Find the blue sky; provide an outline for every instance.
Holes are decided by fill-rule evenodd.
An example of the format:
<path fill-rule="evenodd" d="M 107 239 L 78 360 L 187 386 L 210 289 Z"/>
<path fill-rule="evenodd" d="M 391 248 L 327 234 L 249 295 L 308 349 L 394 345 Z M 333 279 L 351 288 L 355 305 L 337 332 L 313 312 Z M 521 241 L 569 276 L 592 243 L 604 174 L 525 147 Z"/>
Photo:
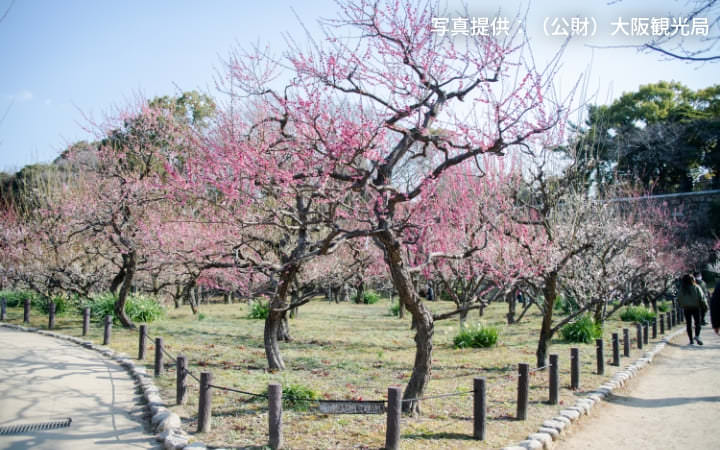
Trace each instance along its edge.
<path fill-rule="evenodd" d="M 310 30 L 315 30 L 315 18 L 333 16 L 337 8 L 332 0 L 261 1 L 249 0 L 153 0 L 149 1 L 71 0 L 16 0 L 4 21 L 0 22 L 0 85 L 0 126 L 0 170 L 16 170 L 27 164 L 50 161 L 71 142 L 90 137 L 84 129 L 87 116 L 100 118 L 114 106 L 126 104 L 139 94 L 149 97 L 177 94 L 182 90 L 198 89 L 213 94 L 216 71 L 232 47 L 260 42 L 271 46 L 276 53 L 284 50 L 286 33 L 301 41 L 305 38 L 292 7 Z M 671 1 L 651 2 L 630 0 L 608 6 L 605 1 L 574 2 L 538 0 L 531 3 L 528 27 L 534 47 L 541 59 L 551 54 L 563 40 L 544 34 L 544 19 L 577 15 L 595 18 L 599 30 L 593 39 L 582 39 L 572 44 L 565 55 L 561 84 L 568 86 L 592 63 L 588 79 L 589 93 L 598 93 L 593 102 L 605 102 L 642 84 L 674 79 L 696 89 L 718 83 L 718 64 L 701 66 L 659 60 L 657 56 L 637 54 L 633 49 L 592 49 L 585 44 L 612 46 L 633 43 L 628 39 L 610 36 L 610 23 L 618 18 L 668 16 L 682 9 L 683 4 Z M 471 16 L 493 16 L 499 5 L 503 4 L 504 14 L 511 18 L 519 2 L 512 0 L 469 0 Z M 0 14 L 10 6 L 12 0 L 0 0 Z"/>

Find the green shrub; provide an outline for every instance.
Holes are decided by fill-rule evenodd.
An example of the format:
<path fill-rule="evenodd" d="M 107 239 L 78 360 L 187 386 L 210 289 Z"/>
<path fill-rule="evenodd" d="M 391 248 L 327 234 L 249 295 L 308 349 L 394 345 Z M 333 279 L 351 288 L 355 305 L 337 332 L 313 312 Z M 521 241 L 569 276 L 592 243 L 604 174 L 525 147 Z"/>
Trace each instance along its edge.
<path fill-rule="evenodd" d="M 660 302 L 657 306 L 658 311 L 664 313 L 669 312 L 671 308 L 671 303 L 666 301 Z"/>
<path fill-rule="evenodd" d="M 39 295 L 35 293 L 30 291 L 12 290 L 5 290 L 0 292 L 0 298 L 5 298 L 7 307 L 21 307 L 24 305 L 25 299 L 30 299 L 32 306 L 38 306 L 41 300 Z"/>
<path fill-rule="evenodd" d="M 284 385 L 282 390 L 283 404 L 284 408 L 299 410 L 307 410 L 311 402 L 319 398 L 319 394 L 315 391 L 305 386 L 298 384 L 290 384 L 288 385 Z"/>
<path fill-rule="evenodd" d="M 58 315 L 62 314 L 70 310 L 72 307 L 77 306 L 78 302 L 77 297 L 70 298 L 63 296 L 55 296 L 52 300 L 55 304 L 55 313 Z M 49 313 L 50 303 L 49 299 L 42 299 L 39 303 L 40 309 L 45 313 Z"/>
<path fill-rule="evenodd" d="M 399 303 L 394 303 L 390 305 L 389 312 L 391 316 L 396 316 L 396 317 L 400 315 L 400 303 L 398 302 Z"/>
<path fill-rule="evenodd" d="M 568 298 L 560 294 L 556 299 L 554 306 L 554 309 L 561 312 L 565 315 L 571 314 L 576 312 L 580 309 L 577 303 L 573 298 Z"/>
<path fill-rule="evenodd" d="M 656 315 L 653 311 L 645 307 L 641 306 L 632 306 L 634 307 L 629 307 L 623 311 L 620 315 L 621 320 L 628 322 L 648 323 L 655 319 Z"/>
<path fill-rule="evenodd" d="M 493 346 L 497 343 L 499 332 L 498 327 L 475 325 L 462 330 L 453 338 L 454 348 L 487 348 Z"/>
<path fill-rule="evenodd" d="M 248 317 L 251 319 L 261 319 L 263 320 L 268 318 L 270 308 L 269 307 L 269 303 L 259 301 L 251 302 L 251 309 Z"/>
<path fill-rule="evenodd" d="M 360 304 L 374 304 L 379 302 L 380 298 L 379 294 L 375 293 L 374 291 L 366 290 L 360 295 L 356 294 L 353 299 L 355 303 Z"/>
<path fill-rule="evenodd" d="M 561 330 L 561 334 L 566 341 L 576 343 L 590 343 L 595 339 L 602 337 L 602 328 L 599 324 L 595 323 L 591 316 L 585 315 L 566 325 Z"/>
<path fill-rule="evenodd" d="M 165 313 L 165 309 L 156 300 L 151 297 L 139 294 L 130 294 L 127 298 L 125 307 L 125 311 L 130 320 L 134 322 L 143 322 L 148 323 L 164 317 Z M 118 319 L 114 311 L 114 307 L 117 297 L 111 293 L 105 293 L 94 296 L 89 302 L 87 302 L 82 306 L 90 308 L 91 316 L 101 322 L 106 315 L 112 315 L 115 322 Z"/>

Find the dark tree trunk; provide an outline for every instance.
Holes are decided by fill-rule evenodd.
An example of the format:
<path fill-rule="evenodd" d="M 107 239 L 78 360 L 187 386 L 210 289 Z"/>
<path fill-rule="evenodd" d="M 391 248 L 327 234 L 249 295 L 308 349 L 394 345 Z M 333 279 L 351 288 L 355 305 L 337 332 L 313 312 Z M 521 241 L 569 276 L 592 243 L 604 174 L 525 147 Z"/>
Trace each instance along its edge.
<path fill-rule="evenodd" d="M 124 279 L 126 274 L 125 265 L 125 258 L 123 255 L 123 265 L 117 275 L 112 279 L 110 287 L 110 291 L 112 294 L 116 294 Z"/>
<path fill-rule="evenodd" d="M 414 289 L 410 274 L 407 270 L 401 256 L 400 245 L 390 231 L 385 231 L 379 236 L 378 240 L 383 247 L 386 261 L 390 270 L 392 280 L 398 295 L 400 304 L 405 306 L 412 316 L 417 331 L 415 337 L 416 351 L 413 370 L 403 395 L 403 399 L 408 401 L 403 401 L 403 411 L 407 413 L 420 413 L 419 403 L 416 399 L 421 398 L 429 381 L 432 363 L 432 339 L 434 332 L 434 321 L 431 312 L 427 310 Z"/>
<path fill-rule="evenodd" d="M 543 317 L 536 354 L 536 359 L 537 367 L 544 367 L 550 342 L 554 332 L 552 328 L 553 312 L 554 304 L 556 299 L 557 277 L 557 273 L 553 272 L 545 277 L 543 289 L 544 299 Z"/>
<path fill-rule="evenodd" d="M 278 333 L 277 337 L 278 341 L 290 342 L 292 339 L 290 334 L 288 317 L 286 313 L 284 313 L 278 328 Z"/>
<path fill-rule="evenodd" d="M 136 269 L 136 255 L 134 251 L 130 251 L 129 253 L 123 255 L 123 266 L 125 273 L 122 284 L 120 287 L 117 298 L 114 305 L 115 315 L 121 323 L 123 327 L 134 329 L 135 325 L 126 314 L 125 309 L 128 294 L 129 294 Z"/>
<path fill-rule="evenodd" d="M 196 304 L 193 298 L 193 293 L 196 281 L 193 279 L 186 284 L 183 289 L 182 297 L 183 301 L 189 304 L 194 315 L 198 313 L 198 309 Z"/>
<path fill-rule="evenodd" d="M 182 287 L 179 283 L 175 283 L 175 292 L 173 296 L 173 300 L 175 308 L 177 309 L 181 306 L 182 298 L 182 294 L 183 292 Z"/>
<path fill-rule="evenodd" d="M 286 313 L 285 308 L 287 307 L 286 300 L 290 284 L 297 270 L 296 266 L 291 266 L 284 271 L 281 275 L 277 290 L 271 301 L 268 316 L 265 323 L 264 336 L 264 346 L 269 370 L 284 370 L 285 366 L 282 357 L 280 353 L 278 336 L 281 331 L 282 323 Z"/>
<path fill-rule="evenodd" d="M 507 319 L 507 323 L 510 325 L 515 323 L 516 307 L 516 296 L 510 293 L 507 298 L 508 308 Z"/>

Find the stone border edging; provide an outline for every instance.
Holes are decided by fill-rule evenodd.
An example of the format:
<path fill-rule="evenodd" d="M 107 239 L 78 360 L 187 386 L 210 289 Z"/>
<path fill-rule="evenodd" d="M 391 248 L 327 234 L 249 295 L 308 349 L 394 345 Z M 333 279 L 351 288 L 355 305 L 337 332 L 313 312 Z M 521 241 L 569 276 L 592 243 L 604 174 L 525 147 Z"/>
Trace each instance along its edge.
<path fill-rule="evenodd" d="M 106 346 L 96 345 L 89 341 L 74 337 L 46 330 L 6 323 L 0 323 L 0 326 L 26 332 L 35 332 L 39 334 L 71 342 L 91 350 L 97 351 L 104 356 L 113 360 L 123 366 L 140 387 L 150 413 L 150 421 L 151 429 L 158 433 L 154 438 L 161 443 L 166 450 L 179 450 L 184 449 L 207 450 L 206 444 L 200 442 L 189 444 L 189 436 L 182 429 L 180 417 L 168 409 L 160 396 L 159 391 L 144 367 L 137 366 L 133 360 L 126 354 L 115 351 Z"/>
<path fill-rule="evenodd" d="M 681 328 L 666 336 L 654 346 L 653 350 L 645 352 L 641 358 L 617 372 L 607 381 L 584 397 L 578 400 L 575 405 L 561 410 L 559 415 L 545 421 L 536 432 L 529 435 L 526 440 L 502 448 L 502 450 L 528 450 L 551 449 L 561 433 L 566 432 L 570 426 L 582 416 L 589 414 L 593 406 L 612 394 L 614 389 L 624 386 L 626 382 L 636 376 L 639 370 L 651 363 L 655 355 L 662 350 L 671 339 L 680 334 L 685 333 L 685 328 Z"/>

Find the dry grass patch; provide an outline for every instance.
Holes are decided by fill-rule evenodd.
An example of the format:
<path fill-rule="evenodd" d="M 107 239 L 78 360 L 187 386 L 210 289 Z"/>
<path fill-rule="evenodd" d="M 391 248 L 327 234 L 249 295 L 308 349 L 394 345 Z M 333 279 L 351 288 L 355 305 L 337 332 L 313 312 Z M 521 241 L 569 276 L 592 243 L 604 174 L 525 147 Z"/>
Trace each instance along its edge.
<path fill-rule="evenodd" d="M 185 354 L 192 372 L 211 371 L 216 384 L 256 393 L 265 393 L 268 383 L 298 384 L 319 392 L 320 398 L 379 400 L 386 399 L 388 386 L 405 385 L 411 372 L 414 355 L 414 335 L 407 316 L 403 321 L 389 315 L 389 301 L 384 299 L 375 305 L 337 304 L 317 300 L 301 308 L 299 317 L 290 321 L 292 342 L 280 344 L 287 370 L 273 373 L 267 371 L 262 339 L 264 321 L 247 319 L 249 308 L 246 304 L 201 305 L 202 316 L 193 316 L 187 307 L 169 311 L 165 319 L 149 324 L 149 333 L 154 337 L 163 337 L 166 348 L 172 354 Z M 518 363 L 534 363 L 540 316 L 537 311 L 530 312 L 521 323 L 508 326 L 505 322 L 506 304 L 492 304 L 481 319 L 472 314 L 470 320 L 501 328 L 498 346 L 486 349 L 454 349 L 452 340 L 459 328 L 456 319 L 436 323 L 432 377 L 426 395 L 471 391 L 473 377 L 486 377 L 488 401 L 487 439 L 483 443 L 472 440 L 472 394 L 423 401 L 421 416 L 402 418 L 402 447 L 409 449 L 450 449 L 497 448 L 523 439 L 544 421 L 575 401 L 576 397 L 598 386 L 619 368 L 611 366 L 611 333 L 627 325 L 614 318 L 604 325 L 606 376 L 595 375 L 595 345 L 570 344 L 554 339 L 550 352 L 560 355 L 560 405 L 548 406 L 547 371 L 533 372 L 531 376 L 530 403 L 527 421 L 514 420 Z M 314 413 L 309 411 L 284 411 L 285 438 L 288 449 L 381 448 L 384 444 L 385 415 L 327 415 Z M 267 408 L 265 400 L 214 389 L 212 431 L 193 437 L 217 447 L 262 448 L 267 442 Z M 197 383 L 189 379 L 189 398 L 186 406 L 171 406 L 184 420 L 188 432 L 194 433 L 197 417 Z M 137 358 L 138 331 L 121 330 L 115 327 L 110 347 Z M 175 398 L 175 368 L 168 361 L 166 374 L 155 381 L 166 403 L 173 405 Z M 573 345 L 579 347 L 581 355 L 581 392 L 570 392 L 570 349 Z M 80 315 L 60 315 L 56 320 L 58 332 L 78 336 L 82 333 Z M 102 341 L 101 324 L 93 323 L 89 338 L 95 342 Z M 33 310 L 32 326 L 47 327 L 47 318 Z M 8 309 L 9 322 L 22 322 L 22 308 Z M 432 302 L 430 308 L 437 311 L 449 310 L 449 302 Z M 154 349 L 151 341 L 146 362 L 151 374 Z M 632 360 L 641 356 L 641 351 L 633 349 Z"/>

